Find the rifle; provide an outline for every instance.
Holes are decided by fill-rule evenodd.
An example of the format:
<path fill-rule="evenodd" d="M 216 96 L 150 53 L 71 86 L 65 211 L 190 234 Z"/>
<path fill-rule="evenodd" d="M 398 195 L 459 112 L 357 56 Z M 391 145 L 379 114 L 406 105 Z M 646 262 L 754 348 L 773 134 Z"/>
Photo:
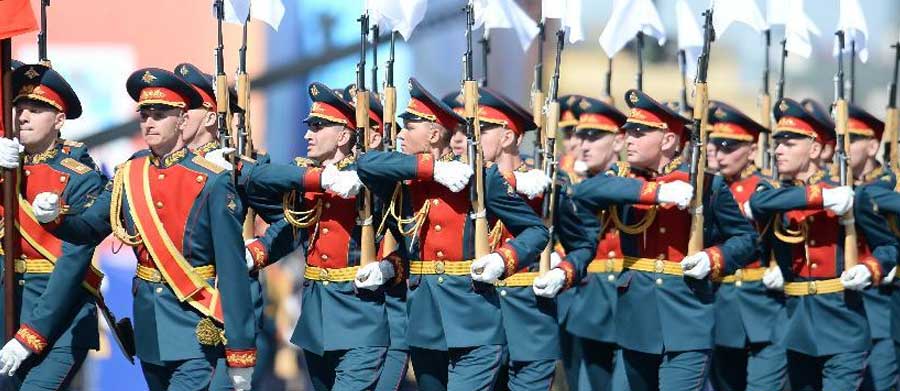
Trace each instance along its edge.
<path fill-rule="evenodd" d="M 615 102 L 611 92 L 612 79 L 613 61 L 612 57 L 608 57 L 608 66 L 607 70 L 605 74 L 605 83 L 604 87 L 605 95 L 602 99 L 604 102 L 614 106 Z"/>
<path fill-rule="evenodd" d="M 781 101 L 784 97 L 785 83 L 785 73 L 786 71 L 785 64 L 788 53 L 786 47 L 786 39 L 783 39 L 780 43 L 781 47 L 780 68 L 780 74 L 776 86 L 776 103 Z M 774 150 L 775 146 L 773 140 L 769 139 L 769 165 L 771 170 L 772 178 L 778 181 L 779 175 L 777 165 L 775 159 L 775 155 Z M 774 107 L 769 107 L 769 116 L 774 115 Z M 773 131 L 770 127 L 769 137 L 771 138 Z M 775 126 L 774 121 L 770 121 L 771 126 Z"/>
<path fill-rule="evenodd" d="M 771 127 L 772 123 L 771 116 L 771 110 L 772 106 L 769 83 L 770 70 L 769 63 L 769 49 L 771 45 L 771 30 L 767 29 L 763 32 L 765 45 L 764 65 L 762 79 L 762 86 L 758 103 L 760 108 L 760 123 L 764 128 L 768 130 L 768 134 L 760 135 L 758 142 L 758 151 L 759 155 L 757 161 L 761 168 L 765 170 L 770 168 L 770 147 Z"/>
<path fill-rule="evenodd" d="M 397 132 L 395 117 L 396 111 L 396 89 L 394 83 L 395 38 L 398 32 L 392 31 L 390 37 L 390 44 L 389 57 L 386 63 L 385 87 L 383 93 L 383 125 L 382 146 L 384 151 L 394 151 L 396 148 L 394 142 Z M 390 253 L 398 246 L 398 242 L 391 231 L 387 230 L 384 234 L 382 241 L 382 247 L 385 254 Z M 388 213 L 385 206 L 385 214 Z"/>
<path fill-rule="evenodd" d="M 51 62 L 48 57 L 47 50 L 47 7 L 50 6 L 50 0 L 41 0 L 40 30 L 37 36 L 37 40 L 39 61 L 43 66 L 51 67 Z"/>
<path fill-rule="evenodd" d="M 644 33 L 639 31 L 636 36 L 635 46 L 637 61 L 637 71 L 635 79 L 636 81 L 636 88 L 638 91 L 642 91 L 643 71 L 643 55 L 644 37 Z"/>
<path fill-rule="evenodd" d="M 491 49 L 490 44 L 490 39 L 488 33 L 488 31 L 485 27 L 485 31 L 482 37 L 479 41 L 481 45 L 482 51 L 482 65 L 483 73 L 482 86 L 487 87 L 488 85 L 488 60 Z"/>
<path fill-rule="evenodd" d="M 465 6 L 466 18 L 466 51 L 463 57 L 465 78 L 463 82 L 464 110 L 465 126 L 467 137 L 467 157 L 474 173 L 474 185 L 470 189 L 470 196 L 474 221 L 474 243 L 475 257 L 478 258 L 491 253 L 488 239 L 488 226 L 484 198 L 484 161 L 480 141 L 481 137 L 480 124 L 478 118 L 478 85 L 473 76 L 473 53 L 472 30 L 474 23 L 474 6 L 471 0 Z M 474 272 L 481 273 L 480 269 Z"/>
<path fill-rule="evenodd" d="M 360 24 L 360 59 L 356 69 L 357 80 L 356 105 L 356 120 L 357 146 L 356 150 L 357 157 L 368 150 L 370 122 L 369 115 L 369 93 L 365 87 L 365 65 L 366 61 L 367 37 L 369 26 L 369 14 L 364 12 L 358 20 Z M 360 265 L 364 266 L 374 261 L 376 257 L 374 228 L 372 224 L 372 199 L 369 191 L 363 187 L 358 196 L 359 224 L 361 225 L 360 242 Z"/>
<path fill-rule="evenodd" d="M 251 128 L 249 120 L 250 81 L 246 66 L 246 59 L 248 35 L 248 26 L 250 17 L 249 13 L 242 27 L 242 43 L 239 49 L 239 60 L 238 64 L 236 85 L 237 99 L 237 104 L 240 109 L 235 113 L 235 132 L 237 135 L 237 153 L 241 156 L 251 158 L 255 158 L 255 150 L 253 144 Z M 243 224 L 243 238 L 246 240 L 255 238 L 255 223 L 256 213 L 252 209 L 248 209 Z"/>
<path fill-rule="evenodd" d="M 686 54 L 684 50 L 678 50 L 677 57 L 678 61 L 681 80 L 681 85 L 679 105 L 679 113 L 686 116 L 690 115 L 687 110 L 688 106 L 687 104 L 688 98 L 687 85 Z"/>
<path fill-rule="evenodd" d="M 19 254 L 19 233 L 15 225 L 15 221 L 18 214 L 17 186 L 19 175 L 19 169 L 5 169 L 0 169 L 2 173 L 4 233 L 2 241 L 4 254 Z M 2 79 L 2 109 L 3 138 L 17 138 L 17 132 L 13 127 L 12 111 L 11 64 L 12 43 L 10 38 L 5 38 L 0 43 L 0 75 Z M 14 256 L 5 256 L 3 279 L 5 337 L 8 341 L 14 336 L 18 329 L 18 315 L 15 297 L 16 288 L 14 268 Z"/>
<path fill-rule="evenodd" d="M 850 49 L 849 70 L 849 79 L 847 85 L 846 83 L 847 95 L 849 96 L 848 100 L 849 104 L 854 102 L 855 92 L 855 70 L 856 48 L 856 44 L 855 40 L 851 40 L 850 44 L 851 50 Z"/>
<path fill-rule="evenodd" d="M 372 66 L 371 70 L 372 86 L 372 93 L 378 95 L 378 51 L 379 27 L 377 23 L 371 27 L 372 41 Z"/>
<path fill-rule="evenodd" d="M 691 147 L 690 182 L 694 189 L 694 193 L 690 208 L 692 216 L 687 254 L 694 254 L 704 249 L 703 230 L 704 221 L 703 208 L 706 156 L 706 134 L 705 129 L 708 122 L 708 94 L 707 77 L 711 42 L 715 40 L 715 34 L 712 23 L 713 9 L 711 8 L 704 12 L 705 21 L 704 26 L 704 41 L 701 54 L 698 59 L 697 73 L 695 81 L 695 98 L 693 112 L 693 125 Z"/>
<path fill-rule="evenodd" d="M 898 161 L 898 123 L 900 121 L 896 104 L 897 96 L 898 72 L 898 65 L 900 65 L 900 41 L 891 46 L 895 49 L 895 55 L 892 81 L 889 87 L 888 105 L 886 110 L 885 129 L 883 139 L 886 140 L 884 159 L 887 167 L 896 172 L 900 167 L 900 161 Z"/>
<path fill-rule="evenodd" d="M 550 270 L 550 259 L 553 245 L 554 217 L 556 207 L 557 175 L 557 165 L 555 153 L 555 141 L 558 125 L 560 110 L 558 98 L 561 56 L 565 41 L 565 31 L 561 28 L 557 33 L 557 41 L 554 72 L 550 87 L 550 94 L 547 106 L 547 128 L 544 134 L 544 172 L 551 180 L 551 185 L 545 192 L 542 203 L 542 215 L 545 225 L 549 231 L 549 239 L 541 255 L 539 263 L 540 276 Z"/>
<path fill-rule="evenodd" d="M 545 97 L 542 87 L 543 81 L 543 62 L 544 50 L 543 46 L 545 39 L 545 25 L 543 19 L 537 24 L 539 33 L 538 50 L 538 56 L 537 61 L 534 67 L 534 73 L 533 82 L 531 90 L 531 105 L 533 120 L 537 126 L 534 143 L 535 149 L 534 155 L 535 167 L 540 167 L 543 163 L 543 154 L 544 148 L 542 135 L 544 130 L 544 121 L 543 108 Z"/>
<path fill-rule="evenodd" d="M 215 50 L 216 62 L 216 77 L 215 90 L 217 109 L 217 125 L 219 142 L 222 147 L 230 148 L 233 144 L 232 134 L 230 129 L 227 115 L 229 106 L 228 82 L 224 69 L 224 56 L 223 52 L 224 48 L 223 30 L 222 26 L 224 18 L 224 0 L 215 0 L 214 5 L 214 9 L 216 13 L 217 25 L 217 46 Z M 237 176 L 236 170 L 232 170 L 232 175 Z M 230 158 L 233 164 L 234 155 Z"/>
<path fill-rule="evenodd" d="M 839 49 L 838 56 L 838 68 L 834 80 L 834 92 L 835 96 L 834 111 L 836 138 L 835 154 L 837 158 L 841 186 L 853 186 L 852 174 L 848 172 L 849 168 L 849 158 L 846 149 L 850 142 L 850 136 L 847 130 L 848 120 L 848 108 L 844 93 L 843 51 L 845 44 L 843 31 L 836 31 L 836 37 Z M 845 271 L 857 264 L 858 253 L 856 228 L 854 223 L 844 224 L 844 250 L 843 248 Z M 852 208 L 843 215 L 842 219 L 852 221 L 853 215 Z"/>

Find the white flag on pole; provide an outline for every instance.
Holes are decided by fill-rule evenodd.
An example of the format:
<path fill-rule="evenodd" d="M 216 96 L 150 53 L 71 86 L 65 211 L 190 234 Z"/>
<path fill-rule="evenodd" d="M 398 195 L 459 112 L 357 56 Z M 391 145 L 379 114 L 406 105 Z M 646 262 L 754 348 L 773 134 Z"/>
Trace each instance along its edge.
<path fill-rule="evenodd" d="M 517 5 L 514 0 L 474 0 L 475 25 L 475 29 L 483 25 L 486 37 L 492 29 L 511 29 L 515 32 L 523 51 L 527 50 L 533 40 L 538 35 L 539 30 L 535 21 L 530 18 L 528 14 Z"/>
<path fill-rule="evenodd" d="M 704 40 L 703 34 L 693 15 L 693 12 L 685 0 L 677 0 L 676 5 L 676 10 L 678 49 L 685 51 L 685 57 L 686 73 L 689 78 L 693 78 L 696 72 L 697 60 L 702 51 Z"/>
<path fill-rule="evenodd" d="M 755 0 L 714 0 L 713 26 L 717 36 L 723 35 L 730 26 L 735 23 L 743 23 L 760 33 L 769 28 L 756 3 Z"/>
<path fill-rule="evenodd" d="M 817 27 L 806 14 L 803 7 L 803 0 L 782 0 L 787 2 L 787 9 L 788 15 L 794 15 L 794 18 L 788 18 L 785 22 L 786 51 L 794 53 L 804 58 L 809 58 L 812 52 L 812 45 L 810 33 L 817 36 L 821 35 L 821 31 Z"/>
<path fill-rule="evenodd" d="M 251 18 L 262 21 L 270 26 L 277 31 L 283 18 L 285 11 L 283 0 L 252 0 L 234 0 L 224 0 L 224 21 L 228 23 L 242 24 L 247 20 L 248 11 Z"/>
<path fill-rule="evenodd" d="M 867 23 L 858 0 L 840 0 L 840 8 L 837 30 L 844 31 L 846 43 L 845 48 L 845 53 L 849 53 L 851 49 L 850 42 L 855 42 L 856 51 L 860 59 L 863 63 L 867 62 L 868 56 L 868 51 L 867 44 L 868 34 Z M 839 49 L 836 42 L 833 51 L 833 55 L 837 56 Z"/>
<path fill-rule="evenodd" d="M 599 41 L 607 56 L 611 58 L 629 42 L 639 32 L 657 39 L 658 44 L 662 46 L 666 40 L 666 32 L 655 6 L 650 0 L 614 0 L 612 13 L 609 21 L 601 34 Z"/>
<path fill-rule="evenodd" d="M 569 43 L 575 43 L 584 39 L 582 20 L 582 0 L 543 0 L 542 5 L 542 18 L 547 19 L 560 19 L 562 28 L 566 31 Z"/>
<path fill-rule="evenodd" d="M 405 40 L 409 40 L 414 29 L 423 20 L 427 7 L 427 0 L 366 0 L 366 9 L 369 13 L 372 22 L 378 24 L 382 30 L 391 31 L 397 31 Z"/>

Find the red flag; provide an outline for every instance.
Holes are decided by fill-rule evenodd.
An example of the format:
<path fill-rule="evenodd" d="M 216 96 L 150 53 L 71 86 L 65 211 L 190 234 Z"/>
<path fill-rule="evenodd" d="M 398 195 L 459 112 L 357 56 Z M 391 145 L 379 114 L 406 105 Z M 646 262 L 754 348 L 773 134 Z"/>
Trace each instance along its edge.
<path fill-rule="evenodd" d="M 0 0 L 0 14 L 4 16 L 0 22 L 0 39 L 4 39 L 39 29 L 29 0 Z"/>

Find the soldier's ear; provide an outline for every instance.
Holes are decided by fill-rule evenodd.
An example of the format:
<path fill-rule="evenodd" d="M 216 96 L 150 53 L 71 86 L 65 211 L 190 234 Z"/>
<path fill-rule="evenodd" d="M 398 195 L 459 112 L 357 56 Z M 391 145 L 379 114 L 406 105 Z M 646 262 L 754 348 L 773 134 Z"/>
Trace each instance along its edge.
<path fill-rule="evenodd" d="M 204 127 L 209 127 L 217 124 L 217 113 L 213 111 L 207 111 L 206 115 L 204 117 L 202 125 Z"/>
<path fill-rule="evenodd" d="M 668 151 L 677 152 L 680 142 L 680 138 L 676 133 L 666 131 L 662 133 L 661 150 L 665 152 Z"/>
<path fill-rule="evenodd" d="M 61 130 L 61 128 L 62 128 L 66 118 L 66 114 L 63 112 L 57 112 L 54 119 L 53 129 L 57 131 Z"/>
<path fill-rule="evenodd" d="M 867 141 L 867 149 L 866 147 L 867 158 L 873 158 L 877 156 L 878 151 L 880 148 L 880 143 L 878 139 L 872 138 Z"/>
<path fill-rule="evenodd" d="M 823 145 L 817 141 L 811 140 L 811 145 L 809 151 L 809 158 L 813 160 L 818 159 L 821 155 L 823 151 Z"/>
<path fill-rule="evenodd" d="M 370 132 L 370 137 L 368 141 L 368 146 L 371 148 L 375 148 L 379 147 L 382 143 L 383 139 L 383 136 L 381 132 L 377 131 L 377 129 L 374 129 L 376 130 Z"/>
<path fill-rule="evenodd" d="M 624 144 L 625 134 L 621 132 L 614 134 L 613 143 L 613 150 L 618 154 L 624 148 Z"/>

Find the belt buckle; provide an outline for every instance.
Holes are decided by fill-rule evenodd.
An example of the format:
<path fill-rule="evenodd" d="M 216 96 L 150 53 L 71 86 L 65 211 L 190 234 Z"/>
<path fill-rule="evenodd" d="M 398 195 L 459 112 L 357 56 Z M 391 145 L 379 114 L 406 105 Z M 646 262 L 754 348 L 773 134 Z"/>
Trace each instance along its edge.
<path fill-rule="evenodd" d="M 435 261 L 434 265 L 434 269 L 436 274 L 444 274 L 445 272 L 445 266 L 444 261 Z"/>
<path fill-rule="evenodd" d="M 663 260 L 656 260 L 654 264 L 654 269 L 656 273 L 660 274 L 664 272 L 665 268 L 665 261 Z"/>
<path fill-rule="evenodd" d="M 812 295 L 815 295 L 817 292 L 817 286 L 816 281 L 810 281 L 808 284 L 808 293 Z"/>
<path fill-rule="evenodd" d="M 737 269 L 734 274 L 735 280 L 736 282 L 740 282 L 743 281 L 743 269 Z"/>
<path fill-rule="evenodd" d="M 162 282 L 162 276 L 159 270 L 158 270 L 154 268 L 150 270 L 150 277 L 153 281 L 154 282 L 158 282 L 156 283 Z"/>
<path fill-rule="evenodd" d="M 329 279 L 329 271 L 325 268 L 320 268 L 319 272 L 319 276 L 322 281 L 328 281 Z"/>
<path fill-rule="evenodd" d="M 14 272 L 17 273 L 25 273 L 27 269 L 27 267 L 25 261 L 21 260 L 15 260 L 14 265 Z"/>

